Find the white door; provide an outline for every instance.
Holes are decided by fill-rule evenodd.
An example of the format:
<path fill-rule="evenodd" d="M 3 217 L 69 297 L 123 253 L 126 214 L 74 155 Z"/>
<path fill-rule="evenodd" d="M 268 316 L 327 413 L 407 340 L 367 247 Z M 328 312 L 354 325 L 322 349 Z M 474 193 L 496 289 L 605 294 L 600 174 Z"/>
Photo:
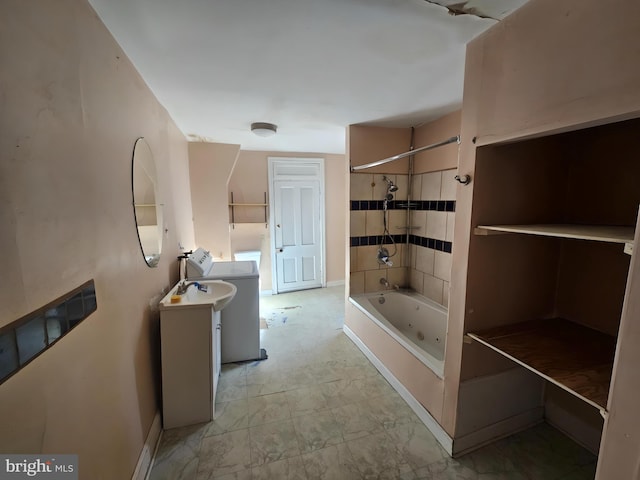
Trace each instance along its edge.
<path fill-rule="evenodd" d="M 324 237 L 323 164 L 322 159 L 270 159 L 271 186 L 272 240 L 274 275 L 273 282 L 275 293 L 322 287 L 324 283 Z"/>

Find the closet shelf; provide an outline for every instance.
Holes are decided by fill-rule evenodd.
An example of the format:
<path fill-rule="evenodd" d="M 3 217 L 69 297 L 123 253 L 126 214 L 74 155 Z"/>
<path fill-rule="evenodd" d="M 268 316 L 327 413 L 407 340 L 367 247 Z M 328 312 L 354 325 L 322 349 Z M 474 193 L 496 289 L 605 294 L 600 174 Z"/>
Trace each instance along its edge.
<path fill-rule="evenodd" d="M 468 333 L 468 336 L 496 351 L 602 411 L 606 410 L 607 401 L 615 351 L 616 338 L 576 323 L 560 318 L 523 322 L 489 329 L 474 333 Z"/>
<path fill-rule="evenodd" d="M 230 208 L 231 207 L 240 206 L 256 206 L 265 207 L 269 205 L 266 203 L 229 203 Z"/>
<path fill-rule="evenodd" d="M 615 226 L 587 225 L 567 224 L 533 224 L 529 225 L 480 225 L 474 229 L 474 235 L 492 235 L 513 233 L 553 237 L 586 240 L 624 244 L 624 249 L 625 253 L 631 254 L 633 249 L 634 233 L 633 227 Z"/>

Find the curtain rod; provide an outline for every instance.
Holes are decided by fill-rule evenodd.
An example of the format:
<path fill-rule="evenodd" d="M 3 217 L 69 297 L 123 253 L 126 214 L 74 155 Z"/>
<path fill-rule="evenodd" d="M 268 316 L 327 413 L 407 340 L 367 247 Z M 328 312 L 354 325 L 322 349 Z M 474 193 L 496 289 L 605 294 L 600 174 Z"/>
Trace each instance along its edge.
<path fill-rule="evenodd" d="M 413 155 L 419 152 L 432 149 L 449 144 L 454 143 L 460 143 L 460 137 L 461 136 L 457 135 L 446 140 L 430 145 L 422 147 L 390 157 L 363 165 L 352 167 L 350 168 L 351 172 L 365 169 L 377 166 L 384 164 Z"/>

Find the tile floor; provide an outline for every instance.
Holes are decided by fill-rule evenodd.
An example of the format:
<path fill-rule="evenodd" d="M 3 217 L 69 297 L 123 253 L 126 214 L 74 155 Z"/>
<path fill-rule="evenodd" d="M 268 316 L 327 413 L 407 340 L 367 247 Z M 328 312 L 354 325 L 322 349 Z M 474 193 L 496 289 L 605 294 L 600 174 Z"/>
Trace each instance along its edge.
<path fill-rule="evenodd" d="M 450 458 L 403 400 L 342 332 L 344 309 L 343 287 L 332 287 L 261 298 L 261 313 L 269 328 L 261 330 L 262 344 L 270 356 L 266 361 L 224 365 L 218 387 L 215 420 L 209 423 L 169 430 L 163 433 L 149 480 L 167 480 L 352 479 L 567 480 L 594 479 L 596 458 L 549 426 L 543 424 L 456 459 Z"/>

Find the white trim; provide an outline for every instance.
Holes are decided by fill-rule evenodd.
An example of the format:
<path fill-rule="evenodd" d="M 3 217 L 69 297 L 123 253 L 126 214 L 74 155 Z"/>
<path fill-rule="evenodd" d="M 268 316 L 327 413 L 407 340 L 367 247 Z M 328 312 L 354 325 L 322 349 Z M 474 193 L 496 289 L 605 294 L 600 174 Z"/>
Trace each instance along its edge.
<path fill-rule="evenodd" d="M 320 279 L 322 287 L 326 287 L 326 225 L 325 204 L 326 200 L 325 191 L 325 161 L 324 157 L 268 157 L 268 175 L 269 209 L 270 255 L 271 259 L 272 291 L 273 294 L 278 294 L 276 252 L 275 244 L 276 234 L 275 230 L 276 226 L 273 220 L 275 218 L 274 185 L 277 178 L 274 171 L 275 164 L 280 163 L 313 164 L 318 166 L 319 174 L 312 177 L 308 175 L 307 179 L 311 179 L 318 180 L 320 184 L 319 193 L 319 207 L 321 235 L 320 234 L 321 250 L 321 270 Z M 300 180 L 304 178 L 295 178 L 291 177 L 291 180 Z M 277 177 L 279 178 L 286 179 L 285 177 Z"/>
<path fill-rule="evenodd" d="M 342 330 L 356 345 L 407 403 L 434 436 L 449 455 L 453 455 L 453 440 L 448 434 L 423 406 L 420 404 L 406 388 L 360 339 L 348 326 L 344 325 Z"/>
<path fill-rule="evenodd" d="M 503 438 L 525 430 L 543 421 L 544 411 L 544 407 L 536 407 L 532 409 L 490 425 L 455 439 L 454 455 L 458 457 Z"/>
<path fill-rule="evenodd" d="M 335 280 L 337 281 L 332 281 L 326 282 L 326 286 L 327 288 L 330 287 L 341 286 L 345 285 L 345 280 Z"/>
<path fill-rule="evenodd" d="M 158 411 L 154 417 L 143 446 L 135 469 L 131 480 L 144 480 L 148 478 L 156 453 L 162 433 L 160 412 Z"/>

